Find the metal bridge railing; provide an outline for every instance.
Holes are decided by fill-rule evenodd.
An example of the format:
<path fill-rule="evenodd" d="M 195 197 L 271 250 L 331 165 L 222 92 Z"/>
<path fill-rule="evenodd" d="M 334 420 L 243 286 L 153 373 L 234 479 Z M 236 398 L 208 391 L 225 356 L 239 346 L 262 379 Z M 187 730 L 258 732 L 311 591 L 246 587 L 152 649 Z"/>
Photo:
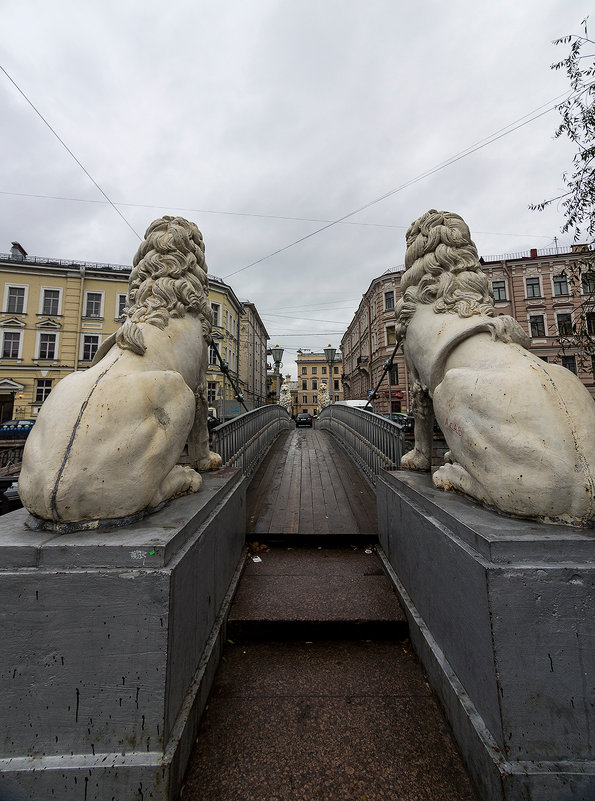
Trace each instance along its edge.
<path fill-rule="evenodd" d="M 393 470 L 399 467 L 403 449 L 403 433 L 399 426 L 390 420 L 374 413 L 337 404 L 331 404 L 323 409 L 318 418 L 317 427 L 330 432 L 337 438 L 364 472 L 372 484 L 376 484 L 376 477 L 381 469 Z"/>
<path fill-rule="evenodd" d="M 278 405 L 266 405 L 241 415 L 215 428 L 212 433 L 212 450 L 221 455 L 223 467 L 233 466 L 241 468 L 246 476 L 250 476 L 254 473 L 280 432 L 291 427 L 291 418 L 285 409 Z"/>

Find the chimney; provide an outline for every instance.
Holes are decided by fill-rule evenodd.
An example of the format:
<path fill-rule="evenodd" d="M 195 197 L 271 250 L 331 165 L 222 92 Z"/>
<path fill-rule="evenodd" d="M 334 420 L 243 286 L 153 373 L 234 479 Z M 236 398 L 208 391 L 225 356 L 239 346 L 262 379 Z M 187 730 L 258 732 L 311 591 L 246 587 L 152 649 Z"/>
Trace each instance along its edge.
<path fill-rule="evenodd" d="M 14 241 L 11 248 L 11 259 L 19 261 L 23 261 L 23 259 L 27 257 L 27 253 L 22 246 L 18 242 Z"/>
<path fill-rule="evenodd" d="M 532 248 L 530 251 L 530 258 L 535 259 L 536 259 L 538 255 L 537 250 L 536 248 Z"/>

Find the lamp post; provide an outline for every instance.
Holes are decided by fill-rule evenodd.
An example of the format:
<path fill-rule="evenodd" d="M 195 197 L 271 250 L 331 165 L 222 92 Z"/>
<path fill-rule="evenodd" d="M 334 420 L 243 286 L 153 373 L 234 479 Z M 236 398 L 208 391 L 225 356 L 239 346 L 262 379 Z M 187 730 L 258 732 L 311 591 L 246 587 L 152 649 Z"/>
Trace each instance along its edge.
<path fill-rule="evenodd" d="M 335 359 L 336 349 L 332 347 L 330 343 L 329 343 L 328 347 L 324 349 L 324 352 L 327 363 L 329 366 L 329 399 L 332 404 L 333 396 L 332 392 L 333 390 L 333 377 L 332 370 Z"/>
<path fill-rule="evenodd" d="M 277 344 L 271 351 L 274 363 L 276 376 L 276 393 L 277 403 L 279 403 L 280 389 L 280 369 L 282 365 L 282 357 L 285 350 Z"/>

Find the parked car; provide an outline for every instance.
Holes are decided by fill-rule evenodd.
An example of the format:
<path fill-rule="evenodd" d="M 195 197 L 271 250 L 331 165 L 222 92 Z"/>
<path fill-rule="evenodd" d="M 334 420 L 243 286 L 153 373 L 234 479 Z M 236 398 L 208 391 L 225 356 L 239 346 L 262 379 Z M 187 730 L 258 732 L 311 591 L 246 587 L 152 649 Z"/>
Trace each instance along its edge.
<path fill-rule="evenodd" d="M 22 439 L 27 437 L 35 422 L 35 419 L 30 419 L 20 418 L 6 421 L 0 425 L 0 439 Z"/>
<path fill-rule="evenodd" d="M 296 427 L 301 426 L 306 426 L 313 427 L 313 419 L 312 415 L 305 413 L 298 413 L 295 419 Z"/>
<path fill-rule="evenodd" d="M 413 431 L 414 427 L 414 419 L 413 415 L 409 415 L 405 413 L 399 412 L 394 412 L 382 415 L 395 422 L 403 431 Z"/>

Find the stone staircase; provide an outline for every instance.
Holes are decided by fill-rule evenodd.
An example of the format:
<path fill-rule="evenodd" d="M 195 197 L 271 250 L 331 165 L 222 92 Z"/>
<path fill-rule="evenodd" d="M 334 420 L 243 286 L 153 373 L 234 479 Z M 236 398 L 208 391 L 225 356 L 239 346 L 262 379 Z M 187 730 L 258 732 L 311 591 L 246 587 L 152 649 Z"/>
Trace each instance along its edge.
<path fill-rule="evenodd" d="M 229 615 L 226 647 L 201 724 L 180 797 L 181 801 L 446 801 L 478 801 L 441 711 L 408 640 L 407 622 L 375 551 L 376 544 L 347 539 L 332 545 L 302 544 L 253 545 Z"/>

